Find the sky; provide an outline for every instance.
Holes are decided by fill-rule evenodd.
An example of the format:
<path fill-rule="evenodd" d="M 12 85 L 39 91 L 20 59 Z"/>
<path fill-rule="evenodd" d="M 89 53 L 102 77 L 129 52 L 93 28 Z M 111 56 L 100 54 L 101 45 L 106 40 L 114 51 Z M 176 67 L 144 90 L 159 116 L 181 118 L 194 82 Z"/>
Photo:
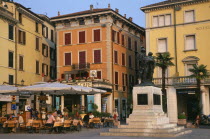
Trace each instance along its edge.
<path fill-rule="evenodd" d="M 21 4 L 27 8 L 31 8 L 32 11 L 38 14 L 44 14 L 48 16 L 49 17 L 57 16 L 59 10 L 61 15 L 66 14 L 83 11 L 88 10 L 89 10 L 91 4 L 96 8 L 107 8 L 109 3 L 110 3 L 112 9 L 115 10 L 115 8 L 119 8 L 119 13 L 122 15 L 126 14 L 127 18 L 132 17 L 133 17 L 133 22 L 137 24 L 142 27 L 145 27 L 145 15 L 140 9 L 140 7 L 159 2 L 165 0 L 14 0 L 14 2 L 17 2 Z"/>

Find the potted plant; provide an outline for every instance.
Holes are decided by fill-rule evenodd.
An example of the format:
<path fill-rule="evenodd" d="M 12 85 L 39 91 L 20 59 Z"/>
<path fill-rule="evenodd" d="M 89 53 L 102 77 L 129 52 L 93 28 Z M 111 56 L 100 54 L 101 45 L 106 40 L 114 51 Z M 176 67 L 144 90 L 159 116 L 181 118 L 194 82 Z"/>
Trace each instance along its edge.
<path fill-rule="evenodd" d="M 182 113 L 178 115 L 178 125 L 186 125 L 187 122 L 185 113 Z"/>

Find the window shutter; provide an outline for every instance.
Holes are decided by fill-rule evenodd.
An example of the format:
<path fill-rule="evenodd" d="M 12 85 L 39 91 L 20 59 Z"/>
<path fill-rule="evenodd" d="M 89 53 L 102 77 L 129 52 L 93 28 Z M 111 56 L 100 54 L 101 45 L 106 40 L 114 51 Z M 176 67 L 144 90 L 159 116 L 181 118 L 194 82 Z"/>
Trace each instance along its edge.
<path fill-rule="evenodd" d="M 99 41 L 100 41 L 100 29 L 96 29 L 98 30 L 94 30 L 94 42 Z"/>
<path fill-rule="evenodd" d="M 9 39 L 12 40 L 14 39 L 14 32 L 13 29 L 14 31 L 13 25 L 9 25 Z"/>
<path fill-rule="evenodd" d="M 167 14 L 166 16 L 165 14 L 165 25 L 168 26 L 166 25 L 171 25 L 171 14 Z"/>
<path fill-rule="evenodd" d="M 128 85 L 128 81 L 127 74 L 125 74 L 125 81 L 127 87 Z"/>
<path fill-rule="evenodd" d="M 128 49 L 131 49 L 131 39 L 132 38 L 128 37 Z"/>
<path fill-rule="evenodd" d="M 118 55 L 117 51 L 114 51 L 114 63 L 117 64 L 118 64 Z"/>
<path fill-rule="evenodd" d="M 126 54 L 122 53 L 122 65 L 125 66 L 125 55 Z"/>
<path fill-rule="evenodd" d="M 55 31 L 51 30 L 51 41 L 54 42 L 54 32 Z"/>
<path fill-rule="evenodd" d="M 21 43 L 22 43 L 21 38 L 22 38 L 21 34 L 21 30 L 18 30 L 18 42 Z"/>
<path fill-rule="evenodd" d="M 158 39 L 158 52 L 163 53 L 161 52 L 166 52 L 167 50 L 167 42 L 166 38 L 162 39 Z"/>
<path fill-rule="evenodd" d="M 65 45 L 67 45 L 71 44 L 71 33 L 65 33 Z"/>
<path fill-rule="evenodd" d="M 132 68 L 132 60 L 130 55 L 129 58 L 129 67 Z"/>
<path fill-rule="evenodd" d="M 185 21 L 186 23 L 190 22 L 194 22 L 194 11 L 193 10 L 191 11 L 185 11 Z"/>
<path fill-rule="evenodd" d="M 94 63 L 101 63 L 101 50 L 94 50 Z"/>
<path fill-rule="evenodd" d="M 85 43 L 85 31 L 81 31 L 80 33 L 79 31 L 79 43 Z"/>
<path fill-rule="evenodd" d="M 162 16 L 159 16 L 159 26 L 164 26 L 164 15 L 160 15 Z"/>
<path fill-rule="evenodd" d="M 122 83 L 124 87 L 125 85 L 125 80 L 124 77 L 125 79 L 125 74 L 123 72 L 122 75 Z"/>
<path fill-rule="evenodd" d="M 46 65 L 46 75 L 47 77 L 49 72 L 48 71 L 48 65 Z"/>
<path fill-rule="evenodd" d="M 115 72 L 115 84 L 118 84 L 118 72 Z"/>
<path fill-rule="evenodd" d="M 46 38 L 48 38 L 48 27 L 46 27 Z"/>
<path fill-rule="evenodd" d="M 153 27 L 157 27 L 158 25 L 158 16 L 154 16 L 153 19 Z"/>
<path fill-rule="evenodd" d="M 26 44 L 26 33 L 25 32 L 21 32 L 23 33 L 23 44 Z"/>
<path fill-rule="evenodd" d="M 124 47 L 124 35 L 120 36 L 122 37 L 122 44 Z"/>
<path fill-rule="evenodd" d="M 186 45 L 185 43 L 186 47 L 185 45 L 185 50 L 191 50 L 195 49 L 195 35 L 190 35 L 186 36 Z"/>
<path fill-rule="evenodd" d="M 36 61 L 36 73 L 39 74 L 39 61 Z"/>
<path fill-rule="evenodd" d="M 117 43 L 120 44 L 120 34 L 121 33 L 117 32 Z"/>
<path fill-rule="evenodd" d="M 39 38 L 36 38 L 36 50 L 39 50 Z"/>
<path fill-rule="evenodd" d="M 112 40 L 114 43 L 115 39 L 115 32 L 116 31 L 112 30 Z"/>
<path fill-rule="evenodd" d="M 138 51 L 137 48 L 137 42 L 136 40 L 134 46 L 135 44 L 135 51 L 137 52 Z"/>
<path fill-rule="evenodd" d="M 71 53 L 65 53 L 65 65 L 71 65 Z"/>
<path fill-rule="evenodd" d="M 84 51 L 80 52 L 79 53 L 79 66 L 80 70 L 81 68 L 85 68 L 86 66 L 86 52 Z"/>
<path fill-rule="evenodd" d="M 13 52 L 9 52 L 9 62 L 8 60 L 9 64 L 9 67 L 13 68 Z"/>
<path fill-rule="evenodd" d="M 98 79 L 102 79 L 101 75 L 101 71 L 97 71 L 97 77 Z"/>
<path fill-rule="evenodd" d="M 19 56 L 19 69 L 22 70 L 23 70 L 23 56 Z"/>
<path fill-rule="evenodd" d="M 45 46 L 46 52 L 46 57 L 48 57 L 48 46 Z"/>

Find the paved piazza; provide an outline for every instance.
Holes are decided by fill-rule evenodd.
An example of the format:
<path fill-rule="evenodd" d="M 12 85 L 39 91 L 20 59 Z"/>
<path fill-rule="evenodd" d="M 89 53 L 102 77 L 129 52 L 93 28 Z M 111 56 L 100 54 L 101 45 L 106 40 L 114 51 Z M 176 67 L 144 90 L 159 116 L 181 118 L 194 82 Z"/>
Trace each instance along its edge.
<path fill-rule="evenodd" d="M 159 138 L 141 137 L 102 137 L 98 134 L 101 132 L 109 131 L 108 130 L 108 128 L 94 129 L 87 129 L 83 128 L 82 131 L 78 132 L 68 132 L 64 134 L 41 134 L 43 133 L 36 134 L 32 134 L 26 133 L 28 134 L 16 133 L 4 134 L 0 133 L 0 139 L 159 139 Z M 210 127 L 206 128 L 202 128 L 192 129 L 192 132 L 193 133 L 182 136 L 176 138 L 183 139 L 209 139 L 210 137 Z M 164 138 L 167 139 L 169 138 Z"/>

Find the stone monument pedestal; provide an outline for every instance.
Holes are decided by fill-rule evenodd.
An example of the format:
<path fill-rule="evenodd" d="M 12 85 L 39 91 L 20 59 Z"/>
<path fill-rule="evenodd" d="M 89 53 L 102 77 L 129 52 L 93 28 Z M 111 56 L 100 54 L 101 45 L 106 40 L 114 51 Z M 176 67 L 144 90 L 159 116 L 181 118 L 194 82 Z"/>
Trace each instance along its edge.
<path fill-rule="evenodd" d="M 185 130 L 184 127 L 177 127 L 177 124 L 171 124 L 169 123 L 169 119 L 163 111 L 162 106 L 162 94 L 161 89 L 153 86 L 137 86 L 133 88 L 133 111 L 132 113 L 126 121 L 128 123 L 125 125 L 119 125 L 118 128 L 113 129 L 109 129 L 109 132 L 104 132 L 99 134 L 102 136 L 143 136 L 162 137 L 174 137 L 185 134 L 191 132 L 191 130 Z"/>

